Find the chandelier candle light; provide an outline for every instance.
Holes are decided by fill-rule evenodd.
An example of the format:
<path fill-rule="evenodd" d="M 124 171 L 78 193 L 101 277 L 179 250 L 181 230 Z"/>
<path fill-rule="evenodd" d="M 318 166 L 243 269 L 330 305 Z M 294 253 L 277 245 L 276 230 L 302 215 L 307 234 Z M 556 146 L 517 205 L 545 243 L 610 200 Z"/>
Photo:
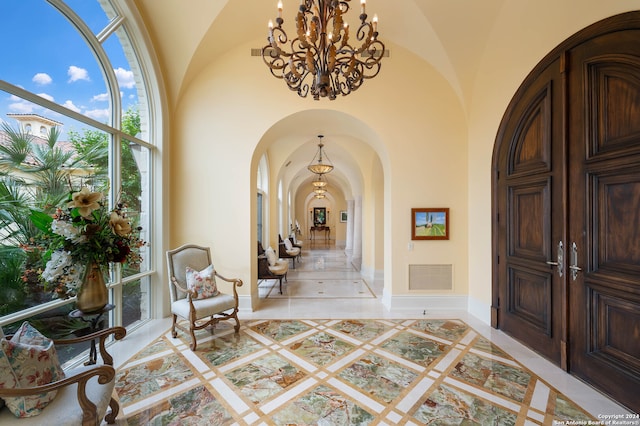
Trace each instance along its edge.
<path fill-rule="evenodd" d="M 268 43 L 262 50 L 262 58 L 276 78 L 284 79 L 290 89 L 297 92 L 300 97 L 306 97 L 310 92 L 315 100 L 324 97 L 334 100 L 338 94 L 345 96 L 358 89 L 366 79 L 371 79 L 379 73 L 385 46 L 378 38 L 377 24 L 379 20 L 375 14 L 371 22 L 367 22 L 366 0 L 361 0 L 360 24 L 355 35 L 355 39 L 350 38 L 349 25 L 344 20 L 344 16 L 349 10 L 351 0 L 301 0 L 298 12 L 295 19 L 297 37 L 290 39 L 283 28 L 282 1 L 278 1 L 278 14 L 275 25 L 269 20 Z M 290 52 L 283 50 L 288 44 Z M 360 46 L 352 46 L 353 41 Z"/>

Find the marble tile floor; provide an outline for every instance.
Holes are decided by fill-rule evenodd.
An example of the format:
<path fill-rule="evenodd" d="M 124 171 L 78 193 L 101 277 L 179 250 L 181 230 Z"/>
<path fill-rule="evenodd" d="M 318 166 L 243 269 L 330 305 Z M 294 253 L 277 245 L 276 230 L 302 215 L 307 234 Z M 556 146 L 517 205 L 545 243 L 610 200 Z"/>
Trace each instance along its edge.
<path fill-rule="evenodd" d="M 302 263 L 289 273 L 290 287 L 283 285 L 283 297 L 268 298 L 268 285 L 261 289 L 262 303 L 256 312 L 242 312 L 242 331 L 237 337 L 227 325 L 218 326 L 213 335 L 206 331 L 201 332 L 198 351 L 190 351 L 184 336 L 173 340 L 167 332 L 171 322 L 167 319 L 155 321 L 133 332 L 117 346 L 115 362 L 119 372 L 118 390 L 122 411 L 118 419 L 120 424 L 256 424 L 433 424 L 433 419 L 438 418 L 437 424 L 549 424 L 566 420 L 595 421 L 601 414 L 623 414 L 628 412 L 605 396 L 554 366 L 522 345 L 465 312 L 387 312 L 380 303 L 381 283 L 366 283 L 376 297 L 356 297 L 347 299 L 307 296 L 293 297 L 293 284 L 305 280 L 355 280 L 363 278 L 351 267 L 342 250 L 329 247 L 321 250 L 305 250 Z"/>

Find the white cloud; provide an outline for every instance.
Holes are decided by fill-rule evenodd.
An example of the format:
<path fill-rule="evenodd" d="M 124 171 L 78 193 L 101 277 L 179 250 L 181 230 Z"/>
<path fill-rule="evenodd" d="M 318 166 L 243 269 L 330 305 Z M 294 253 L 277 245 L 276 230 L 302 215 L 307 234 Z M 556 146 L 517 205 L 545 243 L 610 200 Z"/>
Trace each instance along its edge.
<path fill-rule="evenodd" d="M 33 82 L 40 85 L 47 85 L 53 82 L 52 78 L 47 74 L 45 73 L 36 73 L 32 79 Z"/>
<path fill-rule="evenodd" d="M 54 97 L 48 94 L 44 93 L 41 93 L 37 95 L 52 102 L 54 102 Z"/>
<path fill-rule="evenodd" d="M 70 82 L 74 82 L 80 80 L 82 80 L 91 81 L 89 77 L 88 72 L 86 69 L 81 68 L 71 65 L 73 66 L 70 66 L 67 73 L 70 77 L 68 81 Z"/>
<path fill-rule="evenodd" d="M 103 94 L 94 95 L 91 100 L 96 102 L 109 101 L 110 98 L 108 93 L 101 93 Z"/>
<path fill-rule="evenodd" d="M 131 89 L 135 87 L 135 81 L 134 77 L 133 72 L 129 70 L 129 71 L 119 67 L 114 70 L 115 74 L 119 84 L 121 88 L 126 88 Z"/>
<path fill-rule="evenodd" d="M 74 105 L 73 101 L 69 100 L 68 100 L 64 102 L 63 106 L 72 110 L 79 113 L 81 112 L 81 109 Z"/>
<path fill-rule="evenodd" d="M 9 104 L 8 108 L 12 112 L 22 114 L 29 114 L 33 112 L 35 105 L 30 102 L 23 100 Z"/>
<path fill-rule="evenodd" d="M 106 121 L 110 116 L 110 110 L 108 109 L 96 109 L 92 110 L 89 110 L 85 111 L 85 115 L 94 119 L 101 121 Z"/>

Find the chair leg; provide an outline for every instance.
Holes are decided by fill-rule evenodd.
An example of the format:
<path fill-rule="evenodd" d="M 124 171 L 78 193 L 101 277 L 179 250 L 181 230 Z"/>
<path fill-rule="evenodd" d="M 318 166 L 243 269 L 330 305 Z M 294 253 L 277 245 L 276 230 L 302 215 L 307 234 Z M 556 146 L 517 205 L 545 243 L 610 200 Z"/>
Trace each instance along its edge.
<path fill-rule="evenodd" d="M 172 330 L 172 336 L 173 338 L 177 338 L 177 334 L 176 327 L 177 316 L 175 315 L 173 315 Z"/>
<path fill-rule="evenodd" d="M 119 405 L 117 401 L 113 398 L 111 398 L 109 403 L 109 407 L 111 408 L 110 412 L 105 416 L 105 421 L 109 424 L 114 424 L 117 416 L 119 413 Z"/>
<path fill-rule="evenodd" d="M 237 310 L 234 315 L 234 318 L 236 322 L 236 325 L 234 327 L 235 333 L 238 333 L 240 328 L 240 323 L 237 314 Z"/>
<path fill-rule="evenodd" d="M 283 276 L 279 276 L 279 286 L 280 294 L 284 294 L 282 292 L 282 280 Z"/>
<path fill-rule="evenodd" d="M 195 351 L 197 346 L 197 343 L 195 333 L 192 326 L 190 328 L 190 332 L 192 341 L 190 345 L 190 349 L 193 351 Z"/>

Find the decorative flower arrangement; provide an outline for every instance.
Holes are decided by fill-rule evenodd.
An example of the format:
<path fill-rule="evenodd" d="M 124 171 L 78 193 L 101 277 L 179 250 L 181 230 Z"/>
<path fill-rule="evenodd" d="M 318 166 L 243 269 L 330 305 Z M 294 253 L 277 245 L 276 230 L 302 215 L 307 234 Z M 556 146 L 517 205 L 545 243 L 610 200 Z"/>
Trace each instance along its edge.
<path fill-rule="evenodd" d="M 41 275 L 42 279 L 52 286 L 58 297 L 70 297 L 75 295 L 83 279 L 85 268 L 94 262 L 103 267 L 111 263 L 127 263 L 131 266 L 139 265 L 141 258 L 138 250 L 146 243 L 138 237 L 141 228 L 133 228 L 123 205 L 119 204 L 111 212 L 103 202 L 103 195 L 99 192 L 91 192 L 86 186 L 79 191 L 70 193 L 66 206 L 57 208 L 54 214 L 50 215 L 39 211 L 32 211 L 30 218 L 32 222 L 43 234 L 40 242 L 44 250 L 43 259 L 47 264 Z"/>

